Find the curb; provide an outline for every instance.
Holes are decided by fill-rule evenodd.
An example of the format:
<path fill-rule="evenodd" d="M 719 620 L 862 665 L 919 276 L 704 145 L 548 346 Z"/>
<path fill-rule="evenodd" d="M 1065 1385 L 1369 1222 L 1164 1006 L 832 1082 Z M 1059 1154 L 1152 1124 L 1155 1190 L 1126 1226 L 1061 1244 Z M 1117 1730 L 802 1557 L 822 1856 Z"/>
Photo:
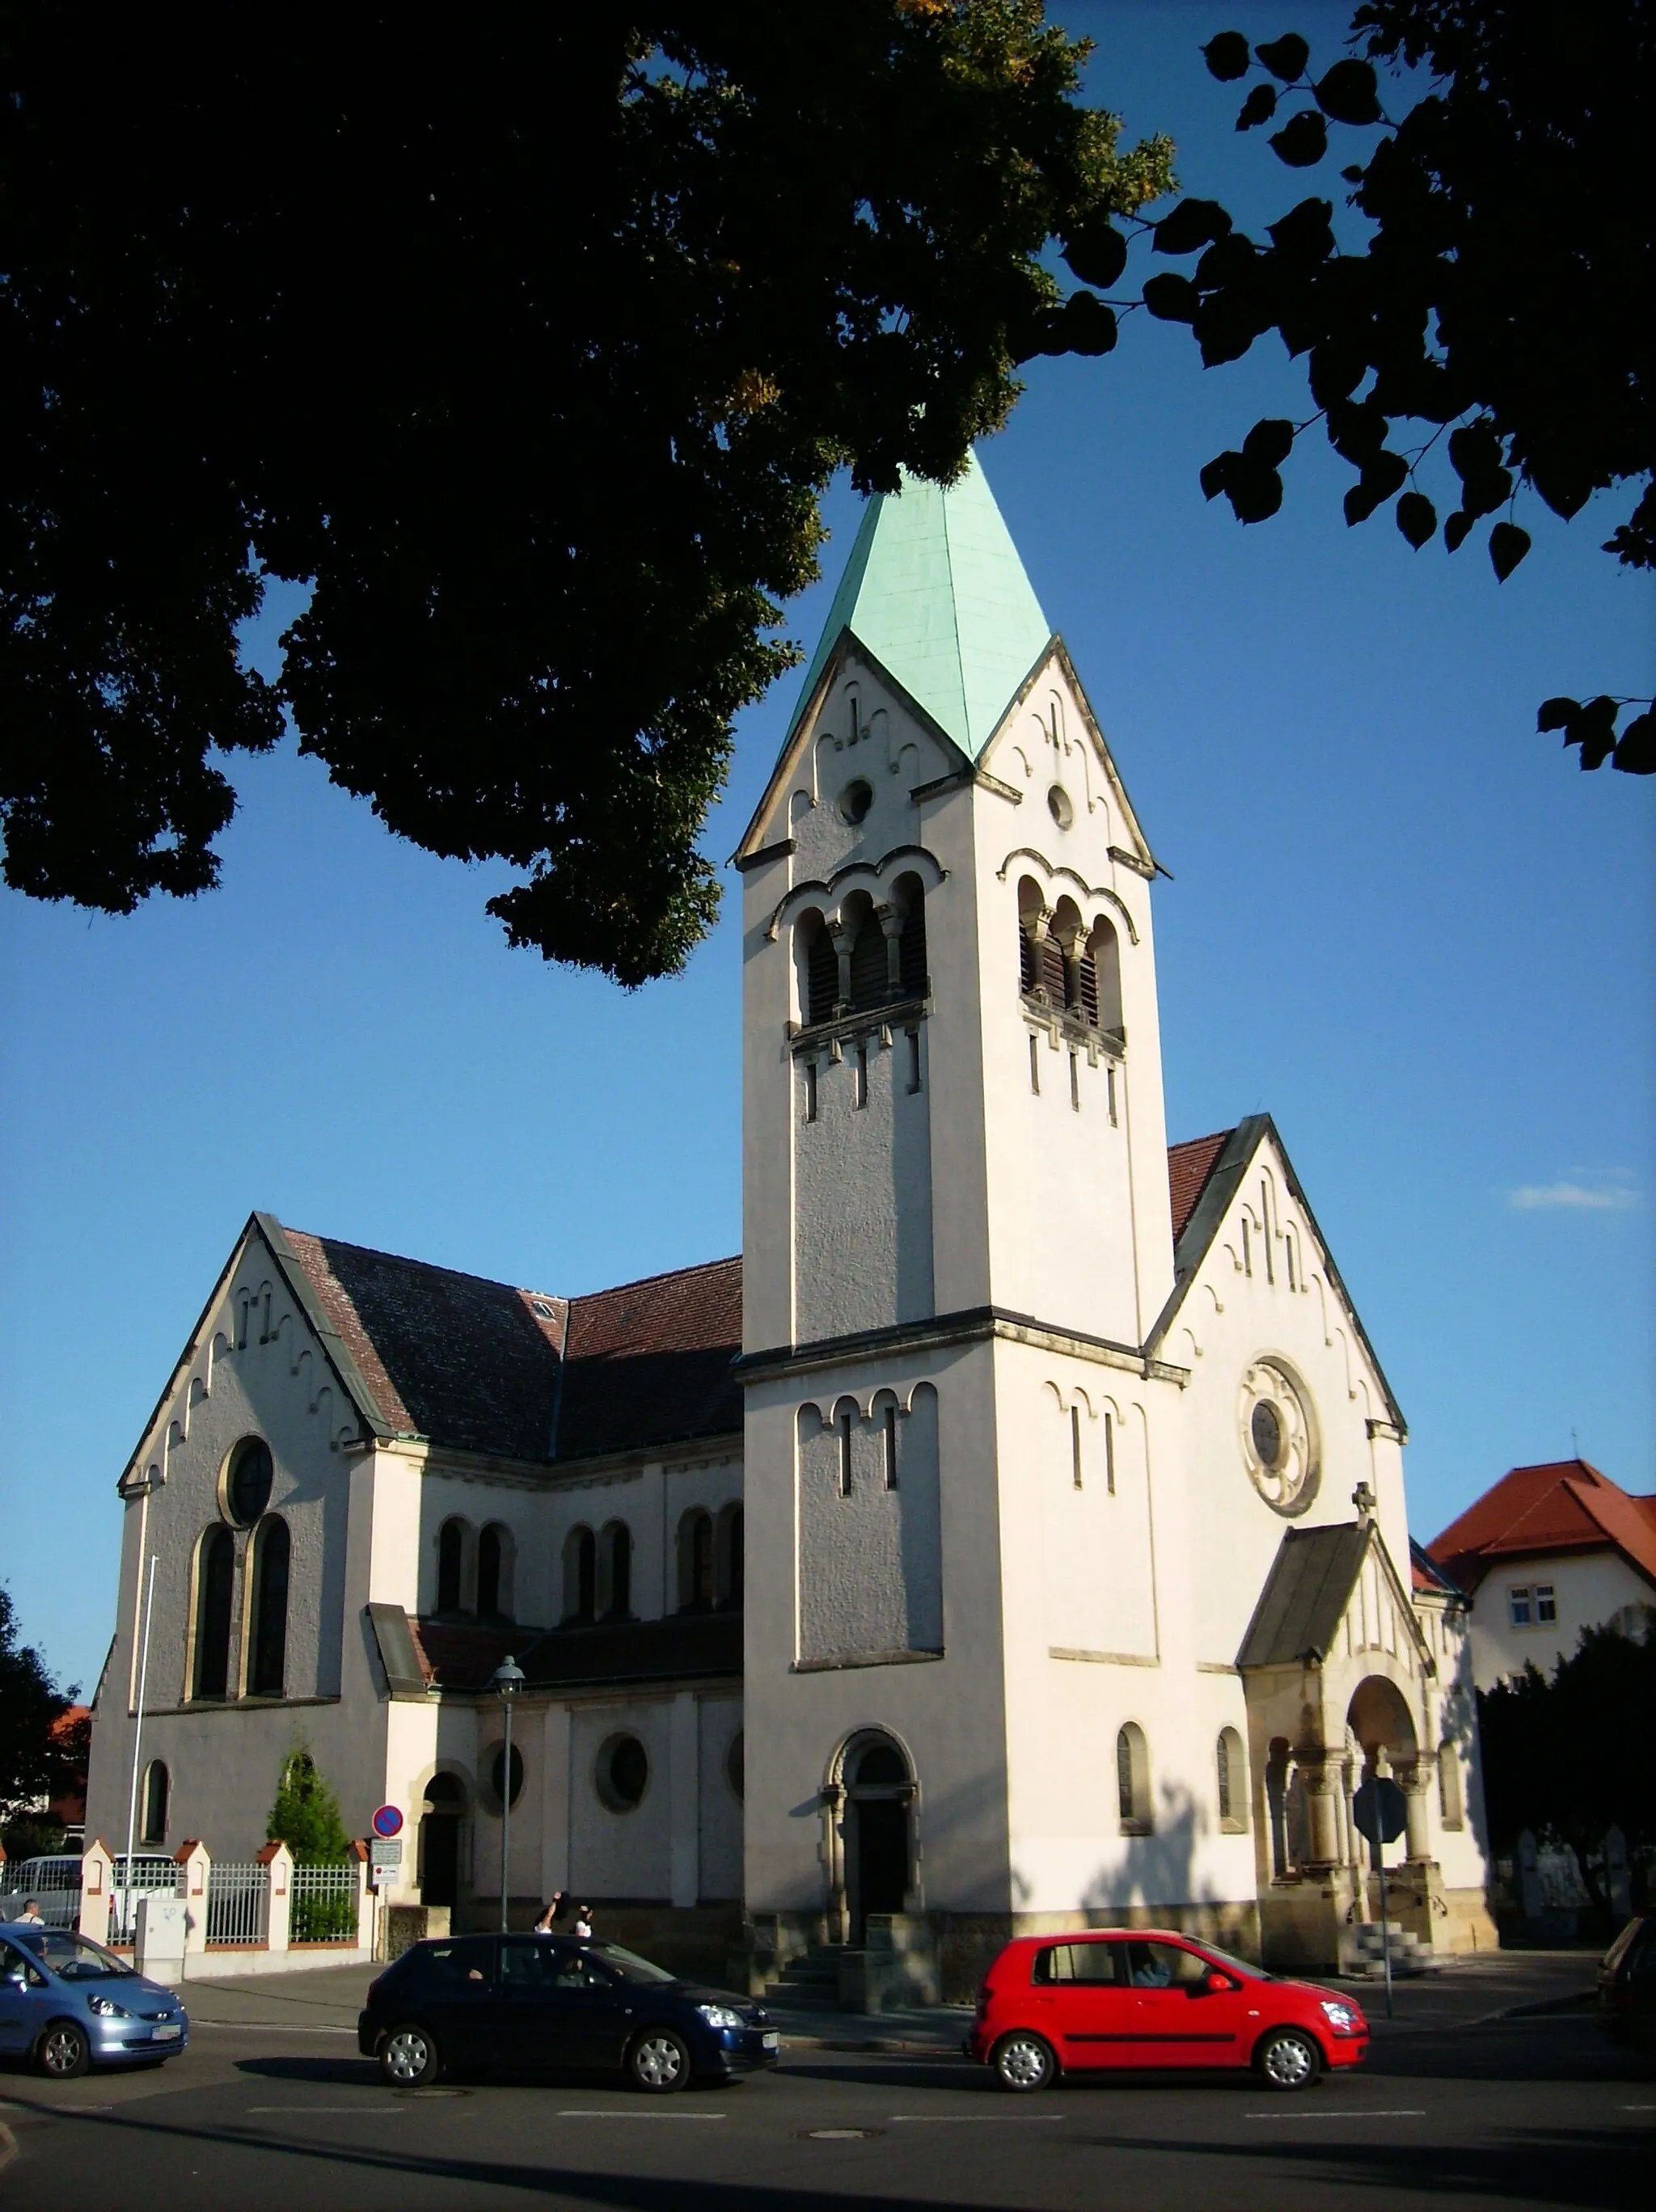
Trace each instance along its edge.
<path fill-rule="evenodd" d="M 15 2157 L 18 2148 L 15 2136 L 6 2124 L 0 2122 L 0 2172 L 3 2172 Z"/>
<path fill-rule="evenodd" d="M 852 2039 L 788 2034 L 782 2034 L 782 2047 L 788 2050 L 821 2050 L 837 2052 L 916 2056 L 936 2058 L 962 2057 L 958 2043 L 937 2044 L 892 2039 Z"/>

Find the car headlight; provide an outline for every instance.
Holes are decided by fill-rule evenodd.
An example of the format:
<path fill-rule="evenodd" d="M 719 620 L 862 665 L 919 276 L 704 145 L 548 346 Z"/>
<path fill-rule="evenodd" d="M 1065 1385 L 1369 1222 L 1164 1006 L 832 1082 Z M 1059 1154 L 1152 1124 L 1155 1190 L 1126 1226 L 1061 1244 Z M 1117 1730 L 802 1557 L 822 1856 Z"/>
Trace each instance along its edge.
<path fill-rule="evenodd" d="M 1349 2006 L 1338 2001 L 1323 2000 L 1321 2008 L 1329 2021 L 1336 2028 L 1344 2031 L 1355 2031 L 1360 2025 L 1358 2014 Z"/>
<path fill-rule="evenodd" d="M 131 2016 L 125 2009 L 105 1996 L 94 1995 L 88 1998 L 88 2008 L 98 2016 L 126 2019 Z"/>
<path fill-rule="evenodd" d="M 743 2015 L 732 2007 L 715 2003 L 703 2003 L 695 2008 L 710 2027 L 720 2029 L 739 2028 L 746 2025 Z"/>

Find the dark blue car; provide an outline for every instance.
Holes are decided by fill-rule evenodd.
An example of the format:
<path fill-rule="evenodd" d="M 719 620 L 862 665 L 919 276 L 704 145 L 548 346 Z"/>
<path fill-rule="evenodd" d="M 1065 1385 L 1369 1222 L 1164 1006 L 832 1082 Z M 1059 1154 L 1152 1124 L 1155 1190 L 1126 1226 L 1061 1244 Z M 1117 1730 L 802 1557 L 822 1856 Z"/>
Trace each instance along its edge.
<path fill-rule="evenodd" d="M 446 2067 L 480 2073 L 617 2070 L 642 2091 L 662 2092 L 752 2072 L 777 2063 L 780 2039 L 762 2008 L 749 1999 L 684 1980 L 618 1945 L 547 1935 L 431 1939 L 414 1946 L 371 1984 L 358 2028 L 360 2051 L 378 2060 L 386 2081 L 402 2087 L 431 2082 Z"/>
<path fill-rule="evenodd" d="M 46 2073 L 58 2079 L 75 2078 L 92 2065 L 159 2063 L 187 2047 L 189 2022 L 185 2010 L 173 1990 L 144 1977 L 104 1947 L 71 1931 L 34 1922 L 0 1923 L 0 2053 L 32 2059 Z"/>

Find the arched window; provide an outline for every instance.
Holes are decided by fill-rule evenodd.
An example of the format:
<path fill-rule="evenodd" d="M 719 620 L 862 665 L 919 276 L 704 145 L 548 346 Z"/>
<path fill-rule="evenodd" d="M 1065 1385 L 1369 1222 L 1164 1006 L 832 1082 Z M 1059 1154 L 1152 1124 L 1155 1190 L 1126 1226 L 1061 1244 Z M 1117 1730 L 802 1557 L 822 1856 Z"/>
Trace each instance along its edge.
<path fill-rule="evenodd" d="M 898 994 L 905 1000 L 923 997 L 928 986 L 928 969 L 924 887 L 918 877 L 910 872 L 897 878 L 892 887 L 893 898 L 902 918 L 899 935 Z"/>
<path fill-rule="evenodd" d="M 797 942 L 802 959 L 799 983 L 802 1016 L 807 1026 L 831 1019 L 838 996 L 838 962 L 837 948 L 820 913 L 813 908 L 801 915 L 797 925 Z"/>
<path fill-rule="evenodd" d="M 593 1622 L 596 1610 L 596 1543 L 592 1530 L 581 1524 L 569 1530 L 563 1547 L 564 1601 L 563 1619 L 564 1625 L 585 1625 Z"/>
<path fill-rule="evenodd" d="M 867 898 L 859 895 L 845 902 L 844 921 L 847 930 L 854 931 L 850 953 L 850 1004 L 854 1010 L 869 1009 L 885 1004 L 892 997 L 886 933 L 880 918 Z"/>
<path fill-rule="evenodd" d="M 192 1695 L 198 1700 L 223 1700 L 229 1693 L 229 1651 L 234 1576 L 234 1540 L 230 1529 L 221 1523 L 206 1531 L 198 1553 L 195 1617 L 195 1645 Z"/>
<path fill-rule="evenodd" d="M 457 1519 L 450 1519 L 442 1525 L 438 1536 L 438 1565 L 436 1608 L 438 1613 L 455 1613 L 462 1611 L 466 1523 Z"/>
<path fill-rule="evenodd" d="M 740 1505 L 727 1505 L 720 1515 L 717 1530 L 715 1577 L 718 1603 L 727 1609 L 740 1609 L 744 1597 L 744 1514 Z"/>
<path fill-rule="evenodd" d="M 1032 877 L 1020 878 L 1018 888 L 1020 946 L 1020 988 L 1025 996 L 1038 999 L 1042 995 L 1048 916 L 1045 902 L 1039 886 Z"/>
<path fill-rule="evenodd" d="M 1148 1834 L 1150 1831 L 1150 1784 L 1148 1745 L 1143 1731 L 1135 1723 L 1129 1722 L 1121 1728 L 1117 1737 L 1117 1772 L 1121 1829 L 1124 1834 Z"/>
<path fill-rule="evenodd" d="M 1446 1741 L 1438 1748 L 1437 1761 L 1440 1823 L 1446 1830 L 1458 1831 L 1464 1827 L 1464 1806 L 1460 1759 L 1453 1741 Z"/>
<path fill-rule="evenodd" d="M 1114 926 L 1105 920 L 1098 921 L 1087 937 L 1080 965 L 1081 1012 L 1088 1024 L 1105 1031 L 1119 1031 L 1123 1024 L 1121 996 L 1119 942 Z"/>
<path fill-rule="evenodd" d="M 1215 1751 L 1218 1804 L 1221 1832 L 1241 1832 L 1245 1829 L 1247 1794 L 1245 1754 L 1239 1732 L 1228 1726 L 1219 1732 Z"/>
<path fill-rule="evenodd" d="M 601 1619 L 624 1621 L 630 1617 L 630 1577 L 632 1541 L 629 1527 L 621 1522 L 612 1522 L 603 1532 L 599 1564 L 599 1607 Z"/>
<path fill-rule="evenodd" d="M 681 1611 L 703 1610 L 712 1607 L 715 1598 L 714 1525 L 710 1514 L 703 1509 L 693 1509 L 684 1516 L 679 1528 L 679 1603 Z"/>
<path fill-rule="evenodd" d="M 285 1648 L 290 1566 L 290 1537 L 287 1523 L 277 1516 L 267 1516 L 259 1523 L 252 1545 L 253 1595 L 251 1655 L 247 1674 L 247 1692 L 254 1697 L 279 1698 L 284 1694 Z"/>
<path fill-rule="evenodd" d="M 170 1788 L 168 1771 L 163 1761 L 155 1760 L 148 1766 L 143 1781 L 140 1840 L 146 1845 L 161 1845 L 165 1844 Z"/>
<path fill-rule="evenodd" d="M 484 1619 L 511 1620 L 512 1616 L 511 1571 L 514 1549 L 510 1531 L 501 1523 L 490 1523 L 479 1533 L 478 1553 L 477 1612 Z"/>

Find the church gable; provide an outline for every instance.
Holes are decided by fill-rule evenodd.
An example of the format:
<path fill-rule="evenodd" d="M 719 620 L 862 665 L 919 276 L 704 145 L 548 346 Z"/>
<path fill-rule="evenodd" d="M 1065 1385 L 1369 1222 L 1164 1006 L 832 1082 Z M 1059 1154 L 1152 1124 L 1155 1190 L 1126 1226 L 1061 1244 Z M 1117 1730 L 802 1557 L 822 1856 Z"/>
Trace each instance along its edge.
<path fill-rule="evenodd" d="M 1429 1674 L 1434 1668 L 1419 1621 L 1382 1538 L 1371 1521 L 1286 1532 L 1235 1662 L 1242 1669 L 1315 1663 L 1380 1652 Z"/>
<path fill-rule="evenodd" d="M 1061 639 L 1054 636 L 1021 682 L 980 757 L 979 767 L 1024 801 L 1028 836 L 1035 846 L 1051 846 L 1056 827 L 1059 859 L 1083 855 L 1093 875 L 1108 879 L 1106 870 L 1116 865 L 1148 878 L 1156 872 L 1155 861 L 1089 702 Z"/>

